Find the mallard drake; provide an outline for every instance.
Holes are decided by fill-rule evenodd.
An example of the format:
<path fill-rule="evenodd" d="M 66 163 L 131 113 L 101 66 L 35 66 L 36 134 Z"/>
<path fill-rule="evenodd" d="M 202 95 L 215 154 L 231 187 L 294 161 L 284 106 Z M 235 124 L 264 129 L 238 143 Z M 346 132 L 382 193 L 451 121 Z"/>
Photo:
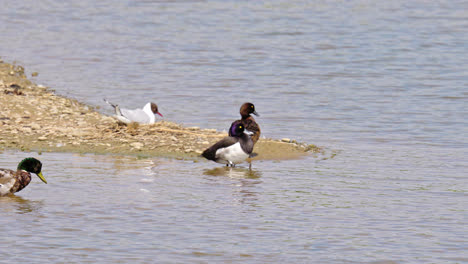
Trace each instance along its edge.
<path fill-rule="evenodd" d="M 218 163 L 227 164 L 225 165 L 235 167 L 235 164 L 243 161 L 249 157 L 252 153 L 253 147 L 253 142 L 250 136 L 252 132 L 245 130 L 245 128 L 241 121 L 235 121 L 231 126 L 229 132 L 230 136 L 226 137 L 219 141 L 209 148 L 205 150 L 202 154 L 202 156 L 209 160 L 212 160 Z"/>
<path fill-rule="evenodd" d="M 242 122 L 244 125 L 246 130 L 247 130 L 253 133 L 252 138 L 254 144 L 257 142 L 260 136 L 261 132 L 259 125 L 257 124 L 255 120 L 251 115 L 252 114 L 258 116 L 260 115 L 256 112 L 254 104 L 247 102 L 241 106 L 240 111 L 241 119 L 235 121 L 230 125 L 233 126 L 235 122 Z M 229 134 L 231 137 L 231 131 L 230 129 Z"/>
<path fill-rule="evenodd" d="M 16 171 L 8 169 L 0 169 L 0 197 L 8 194 L 12 194 L 20 191 L 24 188 L 30 183 L 31 179 L 31 173 L 35 173 L 43 182 L 47 184 L 47 182 L 43 176 L 41 172 L 42 164 L 39 160 L 30 157 L 24 159 L 19 163 Z"/>

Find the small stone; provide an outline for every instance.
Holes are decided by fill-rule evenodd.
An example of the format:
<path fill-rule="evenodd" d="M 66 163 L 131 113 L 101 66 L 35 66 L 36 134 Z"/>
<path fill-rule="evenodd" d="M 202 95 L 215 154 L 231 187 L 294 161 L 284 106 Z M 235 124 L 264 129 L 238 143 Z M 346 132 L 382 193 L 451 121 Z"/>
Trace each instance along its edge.
<path fill-rule="evenodd" d="M 291 139 L 287 138 L 282 138 L 281 141 L 283 142 L 290 143 L 291 141 Z"/>
<path fill-rule="evenodd" d="M 47 140 L 47 137 L 43 136 L 39 137 L 38 138 L 39 141 L 43 141 Z"/>
<path fill-rule="evenodd" d="M 200 128 L 196 126 L 192 126 L 194 127 L 188 127 L 189 130 L 199 130 Z"/>
<path fill-rule="evenodd" d="M 33 77 L 34 77 L 38 76 L 38 72 L 34 72 L 30 75 Z"/>
<path fill-rule="evenodd" d="M 201 143 L 201 144 L 206 145 L 210 144 L 209 143 L 208 141 L 204 141 L 202 142 Z"/>
<path fill-rule="evenodd" d="M 22 129 L 24 133 L 32 133 L 32 129 L 29 127 L 25 127 Z"/>
<path fill-rule="evenodd" d="M 145 145 L 142 143 L 138 142 L 134 142 L 130 144 L 130 146 L 136 149 L 140 149 Z"/>

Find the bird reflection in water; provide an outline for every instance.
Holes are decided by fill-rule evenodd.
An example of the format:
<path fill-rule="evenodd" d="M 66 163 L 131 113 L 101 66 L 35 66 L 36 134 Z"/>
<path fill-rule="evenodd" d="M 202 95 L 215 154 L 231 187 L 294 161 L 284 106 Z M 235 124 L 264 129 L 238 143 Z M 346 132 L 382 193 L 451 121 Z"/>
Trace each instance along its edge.
<path fill-rule="evenodd" d="M 15 211 L 20 214 L 24 214 L 34 212 L 38 210 L 42 205 L 42 203 L 37 201 L 33 201 L 22 198 L 22 197 L 11 194 L 11 195 L 4 196 L 0 197 L 0 207 L 2 211 Z"/>
<path fill-rule="evenodd" d="M 232 188 L 232 196 L 234 204 L 248 204 L 253 206 L 257 206 L 256 202 L 258 199 L 258 184 L 263 183 L 260 179 L 262 175 L 261 171 L 245 168 L 220 167 L 209 169 L 204 171 L 204 175 L 215 176 L 215 177 L 210 177 L 216 184 L 220 184 L 221 177 L 226 177 L 232 180 L 228 181 L 222 180 L 221 182 L 224 186 L 227 182 Z"/>
<path fill-rule="evenodd" d="M 217 167 L 212 169 L 206 170 L 204 172 L 205 175 L 214 176 L 226 176 L 230 178 L 245 179 L 257 179 L 261 177 L 261 172 L 256 170 L 249 169 L 243 168 L 221 167 Z"/>

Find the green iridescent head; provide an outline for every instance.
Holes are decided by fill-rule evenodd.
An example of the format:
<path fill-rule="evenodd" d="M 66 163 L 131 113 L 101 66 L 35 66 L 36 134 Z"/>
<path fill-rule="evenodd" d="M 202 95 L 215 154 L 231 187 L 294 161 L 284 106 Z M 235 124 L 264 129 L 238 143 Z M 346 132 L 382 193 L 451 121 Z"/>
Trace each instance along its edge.
<path fill-rule="evenodd" d="M 47 182 L 43 176 L 41 171 L 42 165 L 42 163 L 38 160 L 34 158 L 30 157 L 31 158 L 26 158 L 22 160 L 19 164 L 17 169 L 19 170 L 23 170 L 31 173 L 35 173 L 43 182 L 47 184 Z"/>

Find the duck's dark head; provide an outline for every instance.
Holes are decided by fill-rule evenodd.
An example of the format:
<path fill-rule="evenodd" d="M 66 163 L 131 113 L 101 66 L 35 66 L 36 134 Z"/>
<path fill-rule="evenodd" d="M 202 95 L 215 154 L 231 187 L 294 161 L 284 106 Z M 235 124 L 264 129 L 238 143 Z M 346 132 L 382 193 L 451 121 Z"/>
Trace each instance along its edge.
<path fill-rule="evenodd" d="M 31 173 L 35 173 L 43 182 L 47 184 L 47 182 L 43 176 L 41 171 L 42 167 L 42 163 L 38 160 L 34 158 L 30 157 L 32 158 L 26 158 L 20 162 L 17 169 L 19 170 L 23 170 Z"/>
<path fill-rule="evenodd" d="M 229 131 L 229 135 L 233 137 L 241 137 L 245 129 L 245 126 L 239 121 L 235 121 L 231 126 Z"/>
<path fill-rule="evenodd" d="M 259 116 L 260 115 L 256 112 L 254 104 L 247 102 L 243 104 L 240 109 L 240 113 L 243 119 L 247 118 L 251 115 L 249 114 L 253 114 L 257 116 Z"/>
<path fill-rule="evenodd" d="M 244 134 L 249 135 L 249 136 L 253 134 L 251 131 L 245 130 L 245 125 L 240 121 L 235 121 L 231 126 L 229 130 L 229 136 L 236 137 L 241 137 L 243 133 Z"/>
<path fill-rule="evenodd" d="M 155 114 L 157 114 L 161 116 L 162 118 L 163 116 L 160 112 L 159 114 L 158 107 L 154 102 L 153 104 L 151 101 L 151 111 Z"/>

